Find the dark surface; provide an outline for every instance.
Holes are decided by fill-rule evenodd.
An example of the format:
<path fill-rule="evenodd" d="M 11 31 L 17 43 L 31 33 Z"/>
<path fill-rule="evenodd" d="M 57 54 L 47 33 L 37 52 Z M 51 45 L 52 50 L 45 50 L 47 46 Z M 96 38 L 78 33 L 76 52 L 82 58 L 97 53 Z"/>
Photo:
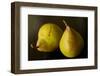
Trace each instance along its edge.
<path fill-rule="evenodd" d="M 38 37 L 37 37 L 39 29 L 42 25 L 49 22 L 50 23 L 54 23 L 58 25 L 63 31 L 65 30 L 65 26 L 63 22 L 63 20 L 65 20 L 69 26 L 73 28 L 78 32 L 80 33 L 84 40 L 84 49 L 83 47 L 81 54 L 76 57 L 72 59 L 81 58 L 88 58 L 88 49 L 87 51 L 88 47 L 88 45 L 87 41 L 88 43 L 87 38 L 88 40 L 87 36 L 88 37 L 87 33 L 88 29 L 87 31 L 88 27 L 87 22 L 88 22 L 88 18 L 84 17 L 70 17 L 54 16 L 46 16 L 32 15 L 28 15 L 28 52 L 29 50 L 28 55 L 28 60 L 46 60 L 50 59 L 48 60 L 55 59 L 70 59 L 66 57 L 61 53 L 59 48 L 54 51 L 55 52 L 46 53 L 37 51 L 37 49 L 35 48 L 34 49 L 30 47 L 30 44 L 33 44 L 34 48 L 35 46 L 37 41 Z"/>

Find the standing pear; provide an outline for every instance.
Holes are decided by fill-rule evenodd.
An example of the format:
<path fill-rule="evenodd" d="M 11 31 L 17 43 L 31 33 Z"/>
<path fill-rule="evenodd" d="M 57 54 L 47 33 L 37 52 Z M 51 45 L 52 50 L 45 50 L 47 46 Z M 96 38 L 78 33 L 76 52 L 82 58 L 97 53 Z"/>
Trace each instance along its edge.
<path fill-rule="evenodd" d="M 75 57 L 79 55 L 81 51 L 84 46 L 84 41 L 81 35 L 75 30 L 69 26 L 67 24 L 64 20 L 63 21 L 66 26 L 66 28 L 61 38 L 59 45 L 61 51 L 64 56 L 71 58 Z"/>

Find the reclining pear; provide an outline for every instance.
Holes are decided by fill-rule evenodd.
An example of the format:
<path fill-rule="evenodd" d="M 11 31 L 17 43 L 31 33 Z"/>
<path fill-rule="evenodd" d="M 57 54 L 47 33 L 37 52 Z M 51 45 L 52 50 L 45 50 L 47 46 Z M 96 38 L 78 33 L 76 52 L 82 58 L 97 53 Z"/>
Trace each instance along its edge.
<path fill-rule="evenodd" d="M 38 34 L 38 38 L 36 46 L 38 51 L 45 52 L 51 52 L 58 48 L 59 46 L 59 42 L 61 38 L 63 32 L 61 28 L 57 25 L 52 23 L 47 23 L 43 25 L 42 25 L 39 30 Z"/>

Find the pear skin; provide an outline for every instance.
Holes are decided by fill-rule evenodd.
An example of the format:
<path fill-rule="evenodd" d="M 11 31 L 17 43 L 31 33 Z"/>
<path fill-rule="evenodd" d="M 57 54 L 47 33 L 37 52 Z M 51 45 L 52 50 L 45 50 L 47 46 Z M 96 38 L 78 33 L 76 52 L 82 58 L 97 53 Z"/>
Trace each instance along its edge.
<path fill-rule="evenodd" d="M 82 37 L 77 31 L 70 27 L 65 23 L 65 22 L 64 20 L 65 25 L 67 25 L 65 30 L 61 38 L 59 46 L 62 53 L 65 57 L 67 57 L 71 58 L 75 57 L 79 55 L 81 51 L 84 46 L 84 41 Z"/>
<path fill-rule="evenodd" d="M 59 42 L 63 32 L 60 28 L 59 26 L 58 28 L 58 25 L 51 23 L 47 23 L 43 25 L 42 24 L 42 28 L 41 26 L 38 33 L 38 38 L 36 46 L 38 51 L 45 52 L 51 52 L 58 48 L 59 46 Z"/>

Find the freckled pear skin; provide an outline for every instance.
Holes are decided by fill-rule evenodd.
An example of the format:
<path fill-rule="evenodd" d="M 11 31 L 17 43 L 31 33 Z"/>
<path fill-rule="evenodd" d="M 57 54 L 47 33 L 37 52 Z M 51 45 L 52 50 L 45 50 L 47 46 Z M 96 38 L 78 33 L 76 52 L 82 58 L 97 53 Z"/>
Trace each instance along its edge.
<path fill-rule="evenodd" d="M 81 51 L 84 46 L 84 41 L 80 34 L 72 28 L 71 28 L 67 25 L 65 30 L 61 38 L 59 46 L 61 51 L 64 56 L 71 58 L 75 57 L 79 55 Z"/>
<path fill-rule="evenodd" d="M 43 25 L 42 24 L 42 28 L 41 26 L 38 33 L 38 38 L 36 46 L 38 51 L 45 52 L 51 52 L 58 48 L 59 46 L 59 42 L 61 38 L 63 31 L 59 28 L 61 27 L 59 27 L 55 24 L 51 23 L 47 23 Z"/>

